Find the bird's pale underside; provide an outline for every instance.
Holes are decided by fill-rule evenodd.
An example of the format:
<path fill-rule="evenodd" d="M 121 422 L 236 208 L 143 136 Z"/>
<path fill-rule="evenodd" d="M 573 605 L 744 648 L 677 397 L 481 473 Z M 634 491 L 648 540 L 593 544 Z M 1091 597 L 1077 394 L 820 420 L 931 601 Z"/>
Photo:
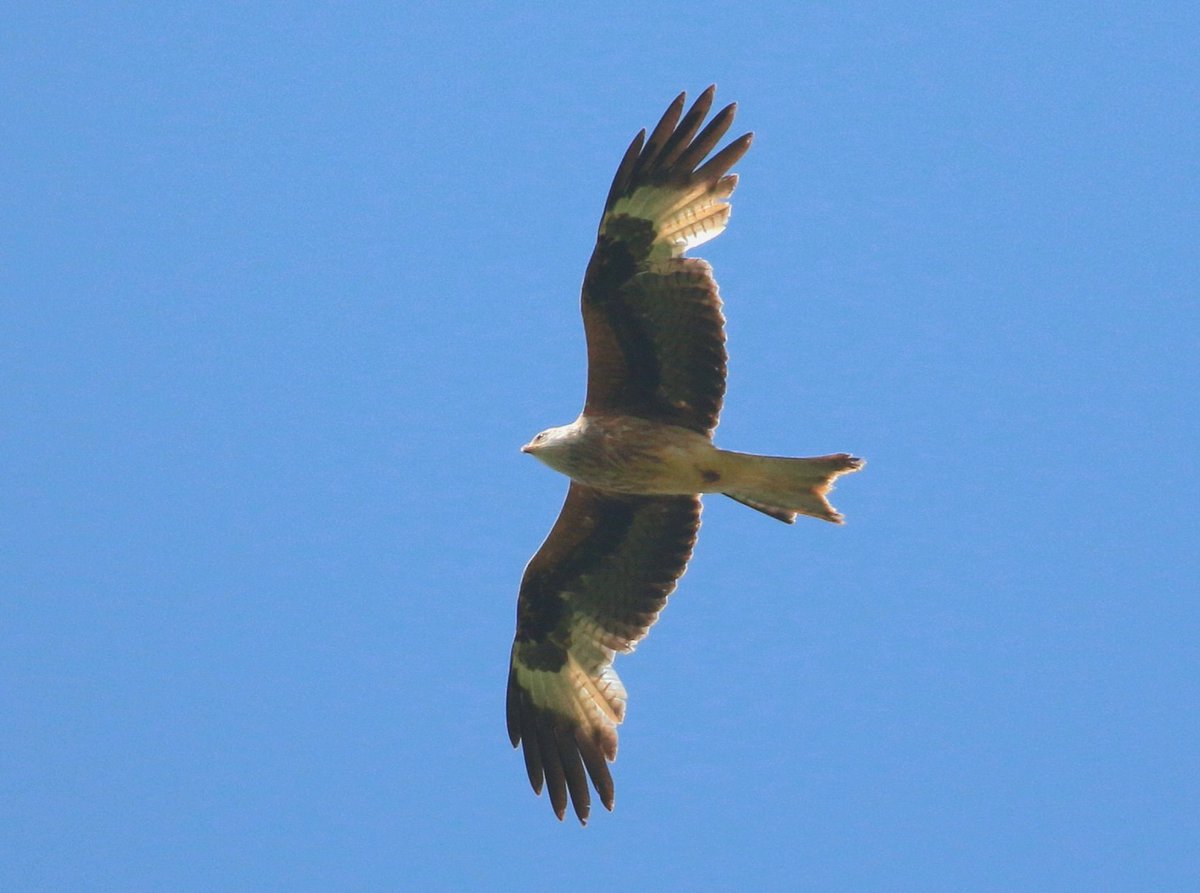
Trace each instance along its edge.
<path fill-rule="evenodd" d="M 811 458 L 765 457 L 717 449 L 712 440 L 725 391 L 724 317 L 710 265 L 684 254 L 724 230 L 737 177 L 728 172 L 750 146 L 750 133 L 735 139 L 706 161 L 733 121 L 735 105 L 726 106 L 700 129 L 711 108 L 714 88 L 710 86 L 684 115 L 685 95 L 679 94 L 649 136 L 639 132 L 622 159 L 605 204 L 597 240 L 584 280 L 581 301 L 588 347 L 587 392 L 583 412 L 573 423 L 540 433 L 522 449 L 571 478 L 566 501 L 548 537 L 528 565 L 521 583 L 507 694 L 507 722 L 511 743 L 523 746 L 526 770 L 536 793 L 546 784 L 556 816 L 563 818 L 568 801 L 585 824 L 591 807 L 588 776 L 606 808 L 613 807 L 614 787 L 608 764 L 617 754 L 617 725 L 624 719 L 626 692 L 612 666 L 615 654 L 630 652 L 653 624 L 689 560 L 699 525 L 701 493 L 721 493 L 790 524 L 800 513 L 840 524 L 842 519 L 825 498 L 837 476 L 862 468 L 863 461 L 844 453 Z"/>

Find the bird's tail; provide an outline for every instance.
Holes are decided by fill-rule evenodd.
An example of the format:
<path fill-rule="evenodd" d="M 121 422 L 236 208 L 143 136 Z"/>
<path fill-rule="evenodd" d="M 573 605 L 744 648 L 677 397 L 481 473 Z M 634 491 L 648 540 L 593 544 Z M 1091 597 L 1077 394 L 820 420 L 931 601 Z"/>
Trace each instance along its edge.
<path fill-rule="evenodd" d="M 722 492 L 733 499 L 787 523 L 793 523 L 798 513 L 841 524 L 844 518 L 829 503 L 826 496 L 838 476 L 859 470 L 866 464 L 864 460 L 844 453 L 808 458 L 771 457 L 725 451 L 721 451 L 725 473 Z"/>

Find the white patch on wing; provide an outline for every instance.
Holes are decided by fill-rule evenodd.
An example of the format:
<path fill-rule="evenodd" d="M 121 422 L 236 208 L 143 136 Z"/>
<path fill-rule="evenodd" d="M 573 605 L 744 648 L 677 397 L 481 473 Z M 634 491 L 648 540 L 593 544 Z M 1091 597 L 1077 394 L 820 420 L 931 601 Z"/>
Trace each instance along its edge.
<path fill-rule="evenodd" d="M 571 627 L 572 631 L 572 641 L 577 644 L 582 643 L 594 643 L 608 652 L 603 657 L 610 663 L 613 652 L 631 653 L 636 643 L 631 639 L 641 631 L 631 628 L 625 636 L 618 632 L 601 626 L 590 614 L 575 610 L 572 615 Z M 617 625 L 614 621 L 609 621 L 609 627 Z"/>
<path fill-rule="evenodd" d="M 651 255 L 652 261 L 668 257 L 680 257 L 688 250 L 703 244 L 719 235 L 727 225 L 731 209 L 727 203 L 737 183 L 737 175 L 732 174 L 721 178 L 714 183 L 694 183 L 688 186 L 644 186 L 616 201 L 600 227 L 603 234 L 608 218 L 622 215 L 648 220 L 654 227 L 656 235 Z"/>
<path fill-rule="evenodd" d="M 609 662 L 590 669 L 581 664 L 573 653 L 568 653 L 567 661 L 558 672 L 530 669 L 519 659 L 515 662 L 518 684 L 528 692 L 537 708 L 554 712 L 590 732 L 600 742 L 610 761 L 615 756 L 617 744 L 616 726 L 625 718 L 626 691 Z"/>

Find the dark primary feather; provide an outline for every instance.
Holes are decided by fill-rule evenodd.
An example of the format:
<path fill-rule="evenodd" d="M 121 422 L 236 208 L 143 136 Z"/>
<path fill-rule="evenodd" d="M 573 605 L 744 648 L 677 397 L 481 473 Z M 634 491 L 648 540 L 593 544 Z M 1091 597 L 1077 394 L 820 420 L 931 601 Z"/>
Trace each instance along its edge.
<path fill-rule="evenodd" d="M 645 130 L 640 131 L 631 143 L 616 172 L 603 209 L 609 212 L 618 199 L 629 196 L 639 186 L 664 184 L 670 182 L 679 184 L 709 180 L 714 182 L 726 173 L 747 151 L 752 140 L 751 132 L 740 136 L 719 153 L 725 169 L 718 171 L 717 165 L 707 165 L 699 171 L 695 168 L 727 132 L 736 113 L 736 102 L 723 107 L 698 137 L 692 139 L 711 107 L 716 87 L 711 85 L 697 99 L 683 120 L 679 119 L 687 95 L 681 92 L 670 105 L 648 138 Z"/>
<path fill-rule="evenodd" d="M 673 163 L 690 143 L 710 109 L 715 93 L 715 85 L 710 85 L 696 100 L 665 143 L 661 152 L 655 158 L 647 159 L 646 166 L 649 171 L 671 173 Z M 678 170 L 684 170 L 681 164 Z"/>
<path fill-rule="evenodd" d="M 724 148 L 705 163 L 696 171 L 695 180 L 716 180 L 724 176 L 730 169 L 748 150 L 752 140 L 752 134 L 747 133 Z"/>
<path fill-rule="evenodd" d="M 609 671 L 614 652 L 628 650 L 647 633 L 686 566 L 699 528 L 700 500 L 696 497 L 658 497 L 609 494 L 573 482 L 560 515 L 546 540 L 527 566 L 519 594 L 517 628 L 509 677 L 506 714 L 509 736 L 514 746 L 522 745 L 530 784 L 538 794 L 545 783 L 555 812 L 561 819 L 569 799 L 581 821 L 586 822 L 590 804 L 585 772 L 607 809 L 613 806 L 613 782 L 606 762 L 616 758 L 616 737 L 611 723 L 582 725 L 568 702 L 559 709 L 534 703 L 534 693 L 521 684 L 521 672 L 564 673 L 570 656 L 596 680 Z"/>
<path fill-rule="evenodd" d="M 669 106 L 647 140 L 645 148 L 641 153 L 641 164 L 644 166 L 654 161 L 674 131 L 681 115 L 686 99 L 686 93 L 681 92 Z M 628 186 L 628 181 L 622 177 L 622 171 L 618 167 L 618 171 L 614 178 L 614 186 L 622 181 L 622 189 Z M 606 211 L 611 205 L 611 201 L 613 197 L 610 192 L 610 201 L 606 206 Z"/>
<path fill-rule="evenodd" d="M 694 169 L 709 153 L 725 134 L 731 125 L 736 111 L 736 103 L 732 103 L 725 107 L 713 118 L 699 135 L 694 138 L 689 146 L 672 162 L 677 169 L 686 170 Z"/>
<path fill-rule="evenodd" d="M 617 211 L 618 203 L 645 188 L 668 190 L 681 198 L 696 192 L 698 200 L 718 200 L 732 191 L 734 180 L 725 175 L 750 146 L 750 133 L 738 138 L 697 169 L 730 128 L 737 106 L 727 105 L 700 130 L 713 102 L 714 88 L 709 87 L 682 117 L 684 93 L 674 100 L 648 138 L 639 132 L 622 159 L 608 195 L 598 240 L 585 277 L 581 302 L 588 342 L 589 370 L 585 413 L 636 415 L 708 433 L 716 426 L 724 394 L 726 367 L 723 326 L 718 289 L 706 262 L 674 256 L 651 256 L 661 221 Z"/>

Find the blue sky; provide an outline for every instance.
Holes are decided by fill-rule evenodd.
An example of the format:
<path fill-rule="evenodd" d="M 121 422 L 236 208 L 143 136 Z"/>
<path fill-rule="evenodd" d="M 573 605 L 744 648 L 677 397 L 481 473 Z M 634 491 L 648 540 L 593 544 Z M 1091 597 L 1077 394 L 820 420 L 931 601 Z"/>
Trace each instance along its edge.
<path fill-rule="evenodd" d="M 450 5 L 418 11 L 405 4 L 37 5 L 4 12 L 0 230 L 0 581 L 0 885 L 7 890 L 612 890 L 1192 890 L 1200 873 L 1196 472 L 1200 250 L 1200 16 L 1193 4 L 698 4 Z M 616 765 L 617 812 L 562 825 L 530 790 L 503 728 L 503 690 L 520 572 L 555 518 L 566 482 L 516 449 L 537 431 L 578 413 L 585 372 L 577 293 L 604 195 L 625 144 L 680 91 L 708 85 L 740 105 L 735 131 L 756 130 L 726 234 L 699 252 L 714 264 L 729 315 L 730 383 L 719 443 L 778 455 L 851 451 L 870 460 L 834 494 L 848 525 L 783 524 L 710 497 L 697 554 L 660 624 L 619 670 L 632 697 Z"/>

